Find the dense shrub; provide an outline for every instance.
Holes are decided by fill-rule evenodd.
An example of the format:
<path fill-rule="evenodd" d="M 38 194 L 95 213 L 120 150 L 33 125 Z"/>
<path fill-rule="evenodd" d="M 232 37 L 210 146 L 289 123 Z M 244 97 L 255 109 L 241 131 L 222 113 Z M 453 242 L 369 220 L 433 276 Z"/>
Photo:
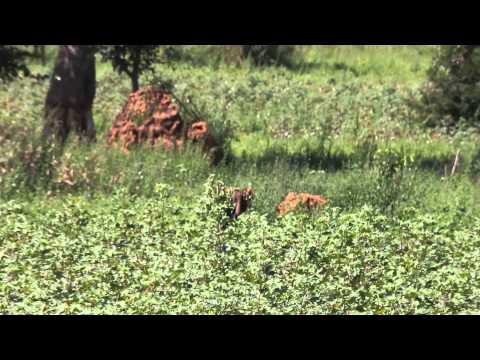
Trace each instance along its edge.
<path fill-rule="evenodd" d="M 422 120 L 427 126 L 457 127 L 466 125 L 478 127 L 480 118 L 480 47 L 476 45 L 449 45 L 440 47 L 429 72 L 429 83 L 423 88 L 422 101 L 420 105 Z"/>
<path fill-rule="evenodd" d="M 290 65 L 292 61 L 292 57 L 294 52 L 295 47 L 292 45 L 242 45 L 243 49 L 244 56 L 253 58 L 252 59 L 255 65 L 270 65 L 275 64 L 286 65 Z"/>
<path fill-rule="evenodd" d="M 234 63 L 239 64 L 245 60 L 250 59 L 254 65 L 258 66 L 277 65 L 291 66 L 293 62 L 293 57 L 295 50 L 295 46 L 291 45 L 224 45 L 224 58 L 227 63 Z"/>
<path fill-rule="evenodd" d="M 244 213 L 237 222 L 229 222 L 225 211 L 226 203 L 216 191 L 217 183 L 209 180 L 203 195 L 189 202 L 181 201 L 169 185 L 157 185 L 157 197 L 149 199 L 136 198 L 120 191 L 110 198 L 98 199 L 95 208 L 90 202 L 72 197 L 65 199 L 62 206 L 47 211 L 33 208 L 29 203 L 11 202 L 0 204 L 0 313 L 5 314 L 348 314 L 453 314 L 478 312 L 480 295 L 477 284 L 480 276 L 480 220 L 463 216 L 447 217 L 441 213 L 427 214 L 410 209 L 398 217 L 386 217 L 368 206 L 351 212 L 328 207 L 322 214 L 292 214 L 271 222 L 256 212 Z"/>

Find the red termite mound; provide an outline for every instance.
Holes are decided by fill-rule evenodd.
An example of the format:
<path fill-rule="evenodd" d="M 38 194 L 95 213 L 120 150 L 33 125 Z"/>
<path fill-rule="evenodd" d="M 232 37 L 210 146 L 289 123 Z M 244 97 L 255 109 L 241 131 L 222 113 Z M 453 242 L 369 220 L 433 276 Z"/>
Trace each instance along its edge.
<path fill-rule="evenodd" d="M 181 148 L 186 139 L 194 142 L 204 141 L 203 151 L 207 153 L 216 148 L 215 156 L 219 153 L 217 144 L 209 131 L 207 121 L 197 121 L 186 127 L 179 113 L 180 109 L 178 105 L 174 103 L 170 92 L 151 86 L 147 86 L 129 95 L 128 100 L 123 109 L 114 120 L 113 125 L 107 136 L 108 143 L 112 144 L 118 141 L 123 151 L 127 152 L 132 145 L 142 143 L 148 143 L 153 146 L 159 145 L 166 149 Z"/>
<path fill-rule="evenodd" d="M 323 206 L 328 202 L 326 199 L 321 196 L 317 195 L 313 195 L 306 193 L 298 193 L 290 192 L 286 197 L 277 207 L 277 211 L 278 215 L 283 215 L 292 211 L 296 209 L 300 205 L 304 206 L 310 210 Z"/>

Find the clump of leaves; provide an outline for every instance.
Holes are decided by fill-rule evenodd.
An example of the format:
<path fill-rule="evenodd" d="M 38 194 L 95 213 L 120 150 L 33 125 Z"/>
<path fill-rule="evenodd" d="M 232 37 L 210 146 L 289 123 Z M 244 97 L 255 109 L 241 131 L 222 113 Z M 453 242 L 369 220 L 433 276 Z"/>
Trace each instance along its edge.
<path fill-rule="evenodd" d="M 418 105 L 422 122 L 428 126 L 437 126 L 451 128 L 456 128 L 464 126 L 478 126 L 480 118 L 480 47 L 476 45 L 448 45 L 440 47 L 428 75 L 430 80 L 423 89 L 421 101 Z"/>

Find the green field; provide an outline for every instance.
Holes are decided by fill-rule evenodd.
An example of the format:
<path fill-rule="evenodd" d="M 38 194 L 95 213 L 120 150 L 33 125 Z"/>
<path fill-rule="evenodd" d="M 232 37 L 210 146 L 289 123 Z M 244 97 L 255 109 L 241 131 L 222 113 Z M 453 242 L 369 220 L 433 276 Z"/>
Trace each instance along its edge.
<path fill-rule="evenodd" d="M 433 46 L 298 46 L 292 67 L 256 68 L 248 63 L 236 68 L 223 63 L 215 47 L 185 46 L 178 62 L 157 66 L 155 73 L 142 76 L 141 84 L 172 83 L 177 98 L 191 100 L 197 112 L 207 119 L 216 137 L 225 139 L 226 161 L 212 168 L 196 147 L 180 153 L 138 148 L 126 155 L 106 145 L 105 135 L 131 90 L 128 79 L 115 75 L 109 65 L 98 62 L 94 116 L 98 140 L 94 145 L 80 144 L 73 136 L 62 153 L 41 148 L 38 140 L 48 82 L 24 78 L 0 87 L 0 279 L 0 313 L 9 314 L 363 314 L 451 314 L 479 312 L 480 217 L 479 198 L 480 149 L 476 132 L 458 131 L 454 135 L 423 127 L 411 102 L 417 99 L 435 50 Z M 225 200 L 214 191 L 218 184 L 255 188 L 254 206 L 235 223 L 228 223 L 224 215 Z M 317 193 L 329 199 L 328 207 L 318 213 L 299 212 L 277 219 L 275 207 L 289 191 Z M 56 52 L 53 46 L 48 49 L 48 65 L 31 64 L 33 73 L 50 73 Z M 460 166 L 451 174 L 456 153 L 460 153 Z M 74 183 L 62 181 L 68 173 Z"/>

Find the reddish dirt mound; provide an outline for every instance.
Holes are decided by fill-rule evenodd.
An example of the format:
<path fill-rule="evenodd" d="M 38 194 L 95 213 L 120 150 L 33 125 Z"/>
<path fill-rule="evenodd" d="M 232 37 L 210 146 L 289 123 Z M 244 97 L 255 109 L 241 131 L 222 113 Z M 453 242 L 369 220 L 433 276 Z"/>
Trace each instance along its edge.
<path fill-rule="evenodd" d="M 185 125 L 179 113 L 179 106 L 173 102 L 171 93 L 156 88 L 152 86 L 148 86 L 129 95 L 128 100 L 120 114 L 118 114 L 108 135 L 108 143 L 112 144 L 119 141 L 123 151 L 128 152 L 131 145 L 135 144 L 148 142 L 152 145 L 160 144 L 165 149 L 181 148 L 186 139 L 196 142 L 204 141 L 203 151 L 208 152 L 213 148 L 217 148 L 217 144 L 209 131 L 207 122 L 203 121 L 194 122 L 185 130 Z"/>
<path fill-rule="evenodd" d="M 239 189 L 235 188 L 228 189 L 231 193 L 231 197 L 234 207 L 230 214 L 230 218 L 234 220 L 238 218 L 242 213 L 246 212 L 251 205 L 251 201 L 253 198 L 254 193 L 252 188 Z"/>
<path fill-rule="evenodd" d="M 323 206 L 327 203 L 327 200 L 321 196 L 308 194 L 309 193 L 296 193 L 290 192 L 282 202 L 278 205 L 276 210 L 279 215 L 283 215 L 296 209 L 300 205 L 304 206 L 311 210 Z"/>

